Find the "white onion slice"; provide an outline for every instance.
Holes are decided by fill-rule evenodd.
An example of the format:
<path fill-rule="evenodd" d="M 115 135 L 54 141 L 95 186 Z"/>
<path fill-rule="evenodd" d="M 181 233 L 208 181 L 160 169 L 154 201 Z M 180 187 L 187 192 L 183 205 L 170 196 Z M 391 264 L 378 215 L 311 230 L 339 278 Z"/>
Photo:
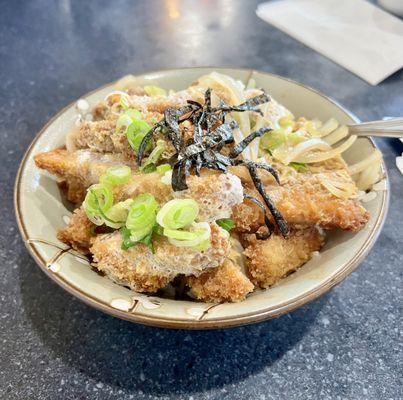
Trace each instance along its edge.
<path fill-rule="evenodd" d="M 338 121 L 333 118 L 331 118 L 327 121 L 317 130 L 320 136 L 321 137 L 325 136 L 329 134 L 338 128 L 339 124 Z"/>
<path fill-rule="evenodd" d="M 289 147 L 281 146 L 273 151 L 273 156 L 282 162 L 287 165 L 291 162 L 295 161 L 298 162 L 303 162 L 305 161 L 298 161 L 308 152 L 316 150 L 323 151 L 328 151 L 332 147 L 321 139 L 317 138 L 313 138 L 307 140 L 300 143 L 294 147 Z"/>
<path fill-rule="evenodd" d="M 318 174 L 319 181 L 327 190 L 335 196 L 339 198 L 347 199 L 356 196 L 356 189 L 354 184 L 349 182 L 338 182 L 329 178 L 330 177 Z"/>
<path fill-rule="evenodd" d="M 382 158 L 382 153 L 377 149 L 375 149 L 371 154 L 359 162 L 348 167 L 348 168 L 350 175 L 353 175 L 358 173 L 362 171 L 368 167 L 370 165 L 376 162 L 379 162 Z"/>
<path fill-rule="evenodd" d="M 377 182 L 379 179 L 380 165 L 380 161 L 379 161 L 374 164 L 367 167 L 365 170 L 361 172 L 356 182 L 356 184 L 359 190 L 363 190 L 365 191 L 372 188 L 373 184 Z"/>
<path fill-rule="evenodd" d="M 342 153 L 348 149 L 355 141 L 358 137 L 356 135 L 352 135 L 342 144 L 336 148 L 328 151 L 312 154 L 308 154 L 304 156 L 300 156 L 292 161 L 298 162 L 305 163 L 312 163 L 324 161 L 328 159 L 332 158 Z"/>
<path fill-rule="evenodd" d="M 332 145 L 338 142 L 348 136 L 348 127 L 344 125 L 340 126 L 335 130 L 331 133 L 322 139 L 325 141 L 330 145 Z"/>

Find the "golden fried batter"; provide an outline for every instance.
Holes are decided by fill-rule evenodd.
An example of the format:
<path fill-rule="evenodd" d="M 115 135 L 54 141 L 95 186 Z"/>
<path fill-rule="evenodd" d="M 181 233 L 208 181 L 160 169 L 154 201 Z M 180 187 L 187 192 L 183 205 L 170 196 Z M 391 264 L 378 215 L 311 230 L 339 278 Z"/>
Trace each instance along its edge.
<path fill-rule="evenodd" d="M 114 192 L 115 201 L 120 201 L 135 197 L 142 193 L 151 193 L 159 203 L 163 203 L 173 198 L 192 198 L 198 202 L 200 207 L 199 220 L 208 222 L 223 218 L 229 218 L 232 213 L 232 206 L 242 202 L 243 196 L 243 189 L 239 178 L 232 174 L 219 174 L 215 172 L 207 171 L 201 177 L 189 176 L 187 180 L 188 190 L 173 193 L 169 177 L 165 181 L 162 174 L 156 172 L 147 174 L 141 173 L 133 174 L 131 181 L 125 185 L 117 187 Z M 50 172 L 65 180 L 67 198 L 74 203 L 79 203 L 84 199 L 86 190 L 90 185 L 98 182 L 101 175 L 112 165 L 124 164 L 128 165 L 136 172 L 137 166 L 132 162 L 127 162 L 121 154 L 107 154 L 99 153 L 88 150 L 79 150 L 71 153 L 64 149 L 57 149 L 52 151 L 35 155 L 35 161 L 37 166 Z"/>
<path fill-rule="evenodd" d="M 133 170 L 137 170 L 136 163 L 127 161 L 121 154 L 106 154 L 98 153 L 88 150 L 80 150 L 73 152 L 68 152 L 66 149 L 61 148 L 35 155 L 34 160 L 37 166 L 55 175 L 64 182 L 68 200 L 74 203 L 82 202 L 86 189 L 91 185 L 98 182 L 101 175 L 111 166 L 124 164 L 130 166 Z"/>
<path fill-rule="evenodd" d="M 120 249 L 121 241 L 120 233 L 117 232 L 113 234 L 99 235 L 94 239 L 93 244 L 90 250 L 94 257 L 95 264 L 96 268 L 105 273 L 114 281 L 119 284 L 127 286 L 136 291 L 141 292 L 153 293 L 167 285 L 173 277 L 169 274 L 165 274 L 160 271 L 154 271 L 148 268 L 148 259 L 151 252 L 145 245 L 141 244 L 126 251 Z"/>
<path fill-rule="evenodd" d="M 191 276 L 186 278 L 186 283 L 191 289 L 191 293 L 199 300 L 207 302 L 221 303 L 222 302 L 238 302 L 244 300 L 247 294 L 253 291 L 254 287 L 252 283 L 242 272 L 239 266 L 236 265 L 228 258 L 221 266 L 207 271 L 202 274 L 198 277 Z"/>
<path fill-rule="evenodd" d="M 310 259 L 313 251 L 317 251 L 324 245 L 324 238 L 316 228 L 307 228 L 309 229 L 295 231 L 291 233 L 289 238 L 286 239 L 279 235 L 272 235 L 268 240 L 257 240 L 254 235 L 244 235 L 243 240 L 246 250 L 243 252 L 246 257 L 246 266 L 249 277 L 254 284 L 262 288 L 266 288 L 276 283 L 282 278 L 297 269 Z"/>
<path fill-rule="evenodd" d="M 67 244 L 71 246 L 72 248 L 85 254 L 88 254 L 91 240 L 93 237 L 92 231 L 95 226 L 87 217 L 86 212 L 81 208 L 77 208 L 74 212 L 71 217 L 69 224 L 64 228 L 59 230 L 57 235 L 58 239 Z"/>
<path fill-rule="evenodd" d="M 273 184 L 265 184 L 266 191 L 287 222 L 292 226 L 302 227 L 316 224 L 326 229 L 333 229 L 337 228 L 354 231 L 358 231 L 365 225 L 369 218 L 369 214 L 356 198 L 344 199 L 335 196 L 322 186 L 318 174 L 312 173 L 298 173 L 295 178 L 281 185 Z M 247 200 L 241 204 L 234 207 L 233 216 L 238 232 L 252 232 L 264 223 L 263 214 L 257 206 Z M 339 179 L 342 173 L 346 182 L 352 183 L 351 178 L 346 171 L 340 170 L 338 171 L 325 171 L 320 174 L 332 178 L 336 173 Z M 244 191 L 263 201 L 256 189 L 248 185 Z"/>
<path fill-rule="evenodd" d="M 207 250 L 199 251 L 188 248 L 171 245 L 165 237 L 158 237 L 153 241 L 154 253 L 145 245 L 139 244 L 126 250 L 121 249 L 122 240 L 120 232 L 116 231 L 112 234 L 99 235 L 93 240 L 93 244 L 90 250 L 93 255 L 96 266 L 99 270 L 103 271 L 115 281 L 130 287 L 135 290 L 140 291 L 152 292 L 164 286 L 178 274 L 199 275 L 205 270 L 216 267 L 223 263 L 229 252 L 230 247 L 228 235 L 215 224 L 211 224 L 211 246 Z"/>

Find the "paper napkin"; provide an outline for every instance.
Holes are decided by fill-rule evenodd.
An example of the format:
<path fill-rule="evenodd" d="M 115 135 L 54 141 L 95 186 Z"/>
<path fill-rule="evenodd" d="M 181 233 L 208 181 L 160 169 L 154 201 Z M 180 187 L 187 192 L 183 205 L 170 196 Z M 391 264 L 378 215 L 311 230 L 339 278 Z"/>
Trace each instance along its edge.
<path fill-rule="evenodd" d="M 256 13 L 260 18 L 269 23 L 339 64 L 373 85 L 377 84 L 403 67 L 403 22 L 399 19 L 371 4 L 364 0 L 283 0 L 259 4 Z"/>

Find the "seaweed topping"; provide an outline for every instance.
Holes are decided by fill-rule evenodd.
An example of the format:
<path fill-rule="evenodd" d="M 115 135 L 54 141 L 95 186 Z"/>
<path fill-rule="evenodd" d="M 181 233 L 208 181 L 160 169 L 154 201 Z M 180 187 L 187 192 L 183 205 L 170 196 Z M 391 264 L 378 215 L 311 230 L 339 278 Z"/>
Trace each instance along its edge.
<path fill-rule="evenodd" d="M 176 153 L 170 158 L 169 163 L 172 167 L 172 187 L 174 191 L 180 191 L 188 189 L 186 178 L 192 171 L 199 176 L 202 168 L 212 169 L 227 173 L 230 166 L 243 165 L 247 168 L 254 184 L 268 208 L 279 230 L 284 236 L 288 236 L 289 230 L 286 222 L 266 192 L 258 174 L 258 169 L 263 169 L 267 171 L 280 183 L 277 171 L 270 164 L 253 162 L 239 158 L 242 152 L 253 140 L 262 136 L 272 129 L 265 126 L 253 132 L 232 148 L 228 155 L 221 153 L 225 145 L 234 143 L 233 130 L 239 127 L 235 121 L 226 122 L 225 117 L 230 112 L 240 112 L 253 111 L 261 114 L 259 106 L 270 101 L 270 97 L 264 93 L 254 97 L 237 106 L 230 106 L 221 101 L 218 107 L 211 107 L 211 89 L 207 89 L 205 93 L 204 104 L 189 99 L 187 105 L 177 109 L 171 108 L 165 109 L 164 118 L 155 125 L 145 136 L 140 144 L 136 162 L 141 165 L 147 145 L 156 133 L 163 132 L 174 146 Z M 266 214 L 266 208 L 259 200 L 247 195 L 246 198 L 254 202 L 263 210 L 265 217 L 265 222 L 268 232 L 256 232 L 256 238 L 261 239 L 267 239 L 274 230 L 274 226 Z M 193 137 L 185 142 L 180 124 L 188 120 L 192 122 L 194 129 Z"/>
<path fill-rule="evenodd" d="M 245 194 L 244 195 L 244 199 L 252 202 L 258 206 L 263 212 L 266 227 L 267 227 L 268 231 L 264 233 L 260 232 L 261 231 L 256 232 L 256 238 L 262 240 L 268 239 L 270 237 L 274 230 L 274 226 L 271 222 L 266 213 L 266 210 L 264 204 L 259 200 L 252 196 Z"/>

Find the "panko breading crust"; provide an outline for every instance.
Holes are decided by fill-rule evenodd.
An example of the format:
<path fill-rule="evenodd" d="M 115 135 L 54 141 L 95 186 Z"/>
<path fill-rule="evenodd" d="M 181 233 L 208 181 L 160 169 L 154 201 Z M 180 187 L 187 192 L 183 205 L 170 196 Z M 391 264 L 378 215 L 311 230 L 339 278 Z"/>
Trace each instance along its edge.
<path fill-rule="evenodd" d="M 312 252 L 317 251 L 324 245 L 324 236 L 315 228 L 307 228 L 309 229 L 295 231 L 291 233 L 289 238 L 287 239 L 279 235 L 272 235 L 268 240 L 257 240 L 254 235 L 244 235 L 243 239 L 243 243 L 246 248 L 244 254 L 246 257 L 246 266 L 248 274 L 252 282 L 257 286 L 262 288 L 266 288 L 276 283 L 282 278 L 295 270 L 301 266 L 311 258 Z"/>
<path fill-rule="evenodd" d="M 170 244 L 166 238 L 162 237 L 157 238 L 153 243 L 155 250 L 154 254 L 146 245 L 139 244 L 126 250 L 121 250 L 122 239 L 119 231 L 112 234 L 105 234 L 96 236 L 92 243 L 90 250 L 93 255 L 95 266 L 116 281 L 138 291 L 153 292 L 164 286 L 178 274 L 193 275 L 199 275 L 204 271 L 221 265 L 227 256 L 230 248 L 228 235 L 219 227 L 215 224 L 211 224 L 211 247 L 204 251 L 198 251 L 183 247 L 179 248 Z"/>
<path fill-rule="evenodd" d="M 300 227 L 318 225 L 326 229 L 334 229 L 338 228 L 346 230 L 357 231 L 363 228 L 369 218 L 369 214 L 357 199 L 352 198 L 346 199 L 338 198 L 323 187 L 317 174 L 299 173 L 298 178 L 281 185 L 265 185 L 266 191 L 289 225 Z M 262 211 L 250 201 L 246 201 L 234 207 L 233 212 L 236 227 L 239 232 L 252 232 L 264 224 Z M 252 188 L 246 188 L 245 192 L 259 199 L 260 197 L 256 190 Z M 327 175 L 330 179 L 334 172 L 323 172 L 322 175 Z M 350 182 L 351 178 L 344 172 L 346 180 Z"/>
<path fill-rule="evenodd" d="M 92 231 L 95 226 L 88 218 L 85 212 L 82 208 L 77 208 L 72 215 L 68 225 L 64 228 L 59 230 L 57 236 L 59 240 L 69 245 L 74 249 L 84 254 L 90 254 L 89 249 L 91 241 L 93 237 Z"/>
<path fill-rule="evenodd" d="M 63 181 L 63 189 L 65 190 L 68 200 L 76 204 L 81 202 L 84 198 L 86 189 L 91 185 L 98 182 L 101 175 L 111 166 L 124 164 L 129 166 L 136 172 L 137 166 L 132 162 L 127 160 L 120 154 L 109 154 L 97 153 L 90 150 L 80 150 L 73 152 L 69 152 L 63 148 L 59 148 L 54 150 L 35 155 L 34 160 L 38 168 L 43 169 L 55 175 Z"/>
<path fill-rule="evenodd" d="M 186 278 L 186 284 L 191 288 L 191 294 L 201 301 L 218 303 L 225 302 L 238 302 L 244 300 L 247 294 L 253 291 L 254 287 L 252 283 L 242 272 L 239 266 L 235 265 L 231 260 L 227 259 L 222 265 L 218 267 L 205 272 L 198 277 L 191 276 Z"/>

